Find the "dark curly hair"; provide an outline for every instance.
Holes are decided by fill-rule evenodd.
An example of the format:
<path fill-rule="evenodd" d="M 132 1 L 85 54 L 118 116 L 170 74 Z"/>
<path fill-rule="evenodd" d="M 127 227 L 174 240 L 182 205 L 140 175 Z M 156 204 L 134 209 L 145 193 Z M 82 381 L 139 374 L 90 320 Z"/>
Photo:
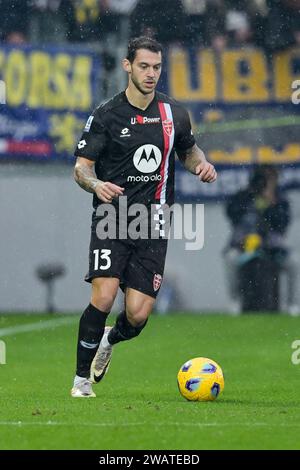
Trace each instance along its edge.
<path fill-rule="evenodd" d="M 143 36 L 135 38 L 134 38 L 129 41 L 128 45 L 128 49 L 126 58 L 128 59 L 131 64 L 135 59 L 137 50 L 141 49 L 145 49 L 150 51 L 156 53 L 162 52 L 162 45 L 154 39 L 149 37 Z"/>

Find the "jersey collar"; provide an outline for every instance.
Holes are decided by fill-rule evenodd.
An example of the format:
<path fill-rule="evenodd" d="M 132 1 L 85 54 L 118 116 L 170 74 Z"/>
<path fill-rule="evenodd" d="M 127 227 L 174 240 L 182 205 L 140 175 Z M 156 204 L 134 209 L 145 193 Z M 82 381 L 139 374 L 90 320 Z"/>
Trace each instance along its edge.
<path fill-rule="evenodd" d="M 152 104 L 157 101 L 157 92 L 155 91 L 154 97 L 150 103 L 148 104 L 147 108 L 144 109 L 137 107 L 130 103 L 128 99 L 126 94 L 126 90 L 125 90 L 121 93 L 123 93 L 123 97 L 124 101 L 125 102 L 131 106 L 133 108 L 139 111 L 140 112 L 144 112 L 148 111 Z"/>

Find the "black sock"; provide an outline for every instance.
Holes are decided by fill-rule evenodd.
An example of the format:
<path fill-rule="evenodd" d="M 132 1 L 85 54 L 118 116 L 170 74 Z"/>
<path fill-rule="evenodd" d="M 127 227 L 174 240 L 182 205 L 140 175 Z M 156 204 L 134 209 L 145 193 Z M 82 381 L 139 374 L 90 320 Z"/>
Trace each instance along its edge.
<path fill-rule="evenodd" d="M 110 331 L 108 335 L 108 342 L 113 345 L 121 341 L 129 340 L 139 335 L 145 326 L 146 326 L 147 320 L 141 325 L 137 327 L 132 326 L 128 320 L 125 311 L 123 311 L 117 316 L 116 322 L 114 326 Z"/>
<path fill-rule="evenodd" d="M 90 367 L 104 332 L 105 324 L 108 313 L 99 310 L 90 303 L 81 317 L 79 325 L 79 330 L 77 348 L 77 364 L 76 375 L 88 378 L 90 375 Z"/>

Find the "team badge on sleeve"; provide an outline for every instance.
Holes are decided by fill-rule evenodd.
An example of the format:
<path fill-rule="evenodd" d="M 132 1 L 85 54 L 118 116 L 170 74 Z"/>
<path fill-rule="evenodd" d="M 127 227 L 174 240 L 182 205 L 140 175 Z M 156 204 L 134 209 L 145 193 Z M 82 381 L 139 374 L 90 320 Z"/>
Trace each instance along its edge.
<path fill-rule="evenodd" d="M 153 288 L 155 292 L 160 288 L 162 281 L 162 276 L 159 274 L 154 274 L 153 283 Z"/>

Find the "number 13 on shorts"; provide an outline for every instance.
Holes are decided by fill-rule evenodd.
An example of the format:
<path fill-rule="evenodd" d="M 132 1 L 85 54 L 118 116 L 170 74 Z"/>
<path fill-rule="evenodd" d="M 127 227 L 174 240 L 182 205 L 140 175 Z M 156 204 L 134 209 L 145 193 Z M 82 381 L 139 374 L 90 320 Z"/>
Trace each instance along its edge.
<path fill-rule="evenodd" d="M 94 270 L 106 270 L 110 268 L 111 266 L 111 260 L 110 256 L 111 254 L 111 250 L 107 249 L 101 249 L 101 253 L 99 257 L 99 249 L 97 249 L 93 251 L 94 257 Z M 103 261 L 102 263 L 101 261 L 102 259 Z M 99 264 L 100 261 L 100 265 Z"/>

